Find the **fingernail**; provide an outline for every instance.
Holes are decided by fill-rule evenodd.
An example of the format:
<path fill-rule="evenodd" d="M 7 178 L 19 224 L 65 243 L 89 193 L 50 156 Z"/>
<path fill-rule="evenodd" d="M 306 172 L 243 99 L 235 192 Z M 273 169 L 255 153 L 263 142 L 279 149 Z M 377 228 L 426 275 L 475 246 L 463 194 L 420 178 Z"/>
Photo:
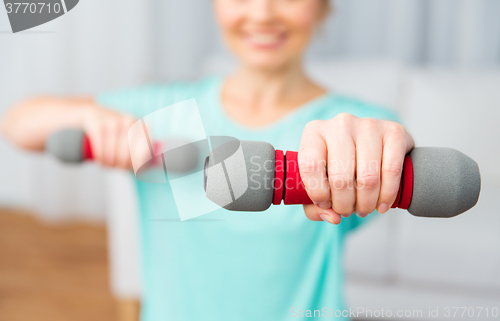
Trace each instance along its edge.
<path fill-rule="evenodd" d="M 329 201 L 325 202 L 322 202 L 318 204 L 319 207 L 326 210 L 327 209 L 331 208 L 331 202 Z"/>
<path fill-rule="evenodd" d="M 326 214 L 320 214 L 320 218 L 324 221 L 329 223 L 334 224 L 333 220 L 330 215 Z"/>
<path fill-rule="evenodd" d="M 379 204 L 379 205 L 377 209 L 378 212 L 382 214 L 386 212 L 387 212 L 388 208 L 389 207 L 387 203 L 383 203 Z"/>

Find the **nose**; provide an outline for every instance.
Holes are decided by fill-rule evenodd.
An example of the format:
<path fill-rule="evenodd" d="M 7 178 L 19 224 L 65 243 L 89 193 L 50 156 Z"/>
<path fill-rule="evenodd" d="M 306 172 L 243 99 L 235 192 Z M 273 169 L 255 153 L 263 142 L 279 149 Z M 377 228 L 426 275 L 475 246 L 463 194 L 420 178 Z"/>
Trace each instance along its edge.
<path fill-rule="evenodd" d="M 272 19 L 274 15 L 274 4 L 275 0 L 253 0 L 251 5 L 248 9 L 247 13 L 249 18 L 257 22 L 266 22 Z"/>

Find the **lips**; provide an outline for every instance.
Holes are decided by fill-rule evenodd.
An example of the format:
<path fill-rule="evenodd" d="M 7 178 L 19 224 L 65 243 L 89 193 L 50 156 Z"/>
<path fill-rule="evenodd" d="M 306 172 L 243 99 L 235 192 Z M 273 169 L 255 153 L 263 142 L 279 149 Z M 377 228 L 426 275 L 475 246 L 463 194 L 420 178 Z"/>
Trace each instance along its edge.
<path fill-rule="evenodd" d="M 283 44 L 286 39 L 286 33 L 250 33 L 245 35 L 245 41 L 251 46 L 255 48 L 262 49 L 273 49 L 278 47 Z"/>

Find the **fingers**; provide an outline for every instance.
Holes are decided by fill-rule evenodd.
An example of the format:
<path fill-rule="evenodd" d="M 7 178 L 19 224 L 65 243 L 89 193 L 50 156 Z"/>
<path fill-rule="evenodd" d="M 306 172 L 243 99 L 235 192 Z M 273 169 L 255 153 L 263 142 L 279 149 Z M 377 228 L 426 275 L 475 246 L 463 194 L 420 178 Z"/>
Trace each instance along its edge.
<path fill-rule="evenodd" d="M 356 212 L 359 216 L 364 217 L 373 212 L 376 208 L 379 197 L 380 187 L 380 171 L 382 155 L 382 131 L 379 125 L 379 121 L 369 118 L 365 118 L 359 122 L 356 139 L 356 189 L 357 193 L 356 198 Z"/>
<path fill-rule="evenodd" d="M 349 114 L 343 113 L 327 121 L 318 121 L 310 122 L 304 131 L 299 154 L 299 164 L 301 175 L 308 194 L 316 205 L 309 205 L 304 207 L 307 217 L 312 220 L 323 220 L 335 223 L 343 217 L 348 216 L 355 212 L 364 217 L 377 209 L 381 213 L 386 212 L 395 200 L 399 189 L 405 155 L 414 147 L 413 139 L 402 126 L 394 122 L 365 118 L 359 118 Z M 324 164 L 327 159 L 327 169 L 325 174 Z"/>
<path fill-rule="evenodd" d="M 91 141 L 94 160 L 104 166 L 109 167 L 117 167 L 127 169 L 132 168 L 128 140 L 128 130 L 135 120 L 128 116 L 120 114 L 110 111 L 96 108 L 84 121 L 84 131 Z"/>
<path fill-rule="evenodd" d="M 405 155 L 413 148 L 413 140 L 406 135 L 405 134 L 406 132 L 402 126 L 396 123 L 388 123 L 388 134 L 383 147 L 383 155 L 381 171 L 381 184 L 380 193 L 377 206 L 377 211 L 380 213 L 385 213 L 392 205 L 396 199 L 401 181 L 401 177 Z"/>
<path fill-rule="evenodd" d="M 312 204 L 307 204 L 309 205 L 304 205 L 304 211 L 307 218 L 313 221 L 324 221 L 336 225 L 340 223 L 342 218 L 340 214 L 337 213 L 331 208 L 325 210 L 316 205 Z"/>
<path fill-rule="evenodd" d="M 313 121 L 308 124 L 304 130 L 302 137 L 298 155 L 299 171 L 307 193 L 313 202 L 322 208 L 327 209 L 331 207 L 330 196 L 330 188 L 328 184 L 326 171 L 327 147 L 321 133 L 322 121 Z"/>
<path fill-rule="evenodd" d="M 335 212 L 343 216 L 349 216 L 355 211 L 356 195 L 356 191 L 354 186 L 355 168 L 355 152 L 356 148 L 352 136 L 352 129 L 350 123 L 350 117 L 355 117 L 350 115 L 340 116 L 331 126 L 335 128 L 324 129 L 330 132 L 326 134 L 325 133 L 328 147 L 328 177 L 331 193 L 332 207 Z"/>
<path fill-rule="evenodd" d="M 128 137 L 128 132 L 130 128 L 135 121 L 132 117 L 123 117 L 122 122 L 121 131 L 119 135 L 119 139 L 117 145 L 116 164 L 119 168 L 126 169 L 131 169 L 132 167 L 130 151 Z"/>
<path fill-rule="evenodd" d="M 115 117 L 108 119 L 105 126 L 103 144 L 103 156 L 101 162 L 104 166 L 112 167 L 116 167 L 124 169 L 131 169 L 131 162 L 128 139 L 128 131 L 134 120 L 128 116 L 118 115 Z"/>
<path fill-rule="evenodd" d="M 114 167 L 116 164 L 116 159 L 117 143 L 119 140 L 119 134 L 121 130 L 120 125 L 117 119 L 113 119 L 108 121 L 108 123 L 104 126 L 103 149 L 103 156 L 101 160 L 102 165 L 110 167 Z"/>

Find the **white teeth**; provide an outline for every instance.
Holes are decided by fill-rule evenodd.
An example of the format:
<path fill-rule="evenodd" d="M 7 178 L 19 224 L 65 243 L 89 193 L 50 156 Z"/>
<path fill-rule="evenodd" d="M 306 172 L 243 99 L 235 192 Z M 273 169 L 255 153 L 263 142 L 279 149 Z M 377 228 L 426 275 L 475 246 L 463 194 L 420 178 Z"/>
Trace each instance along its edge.
<path fill-rule="evenodd" d="M 280 37 L 280 35 L 268 34 L 260 34 L 256 35 L 251 35 L 250 38 L 251 41 L 257 44 L 264 45 L 270 45 L 274 44 L 279 41 Z"/>

